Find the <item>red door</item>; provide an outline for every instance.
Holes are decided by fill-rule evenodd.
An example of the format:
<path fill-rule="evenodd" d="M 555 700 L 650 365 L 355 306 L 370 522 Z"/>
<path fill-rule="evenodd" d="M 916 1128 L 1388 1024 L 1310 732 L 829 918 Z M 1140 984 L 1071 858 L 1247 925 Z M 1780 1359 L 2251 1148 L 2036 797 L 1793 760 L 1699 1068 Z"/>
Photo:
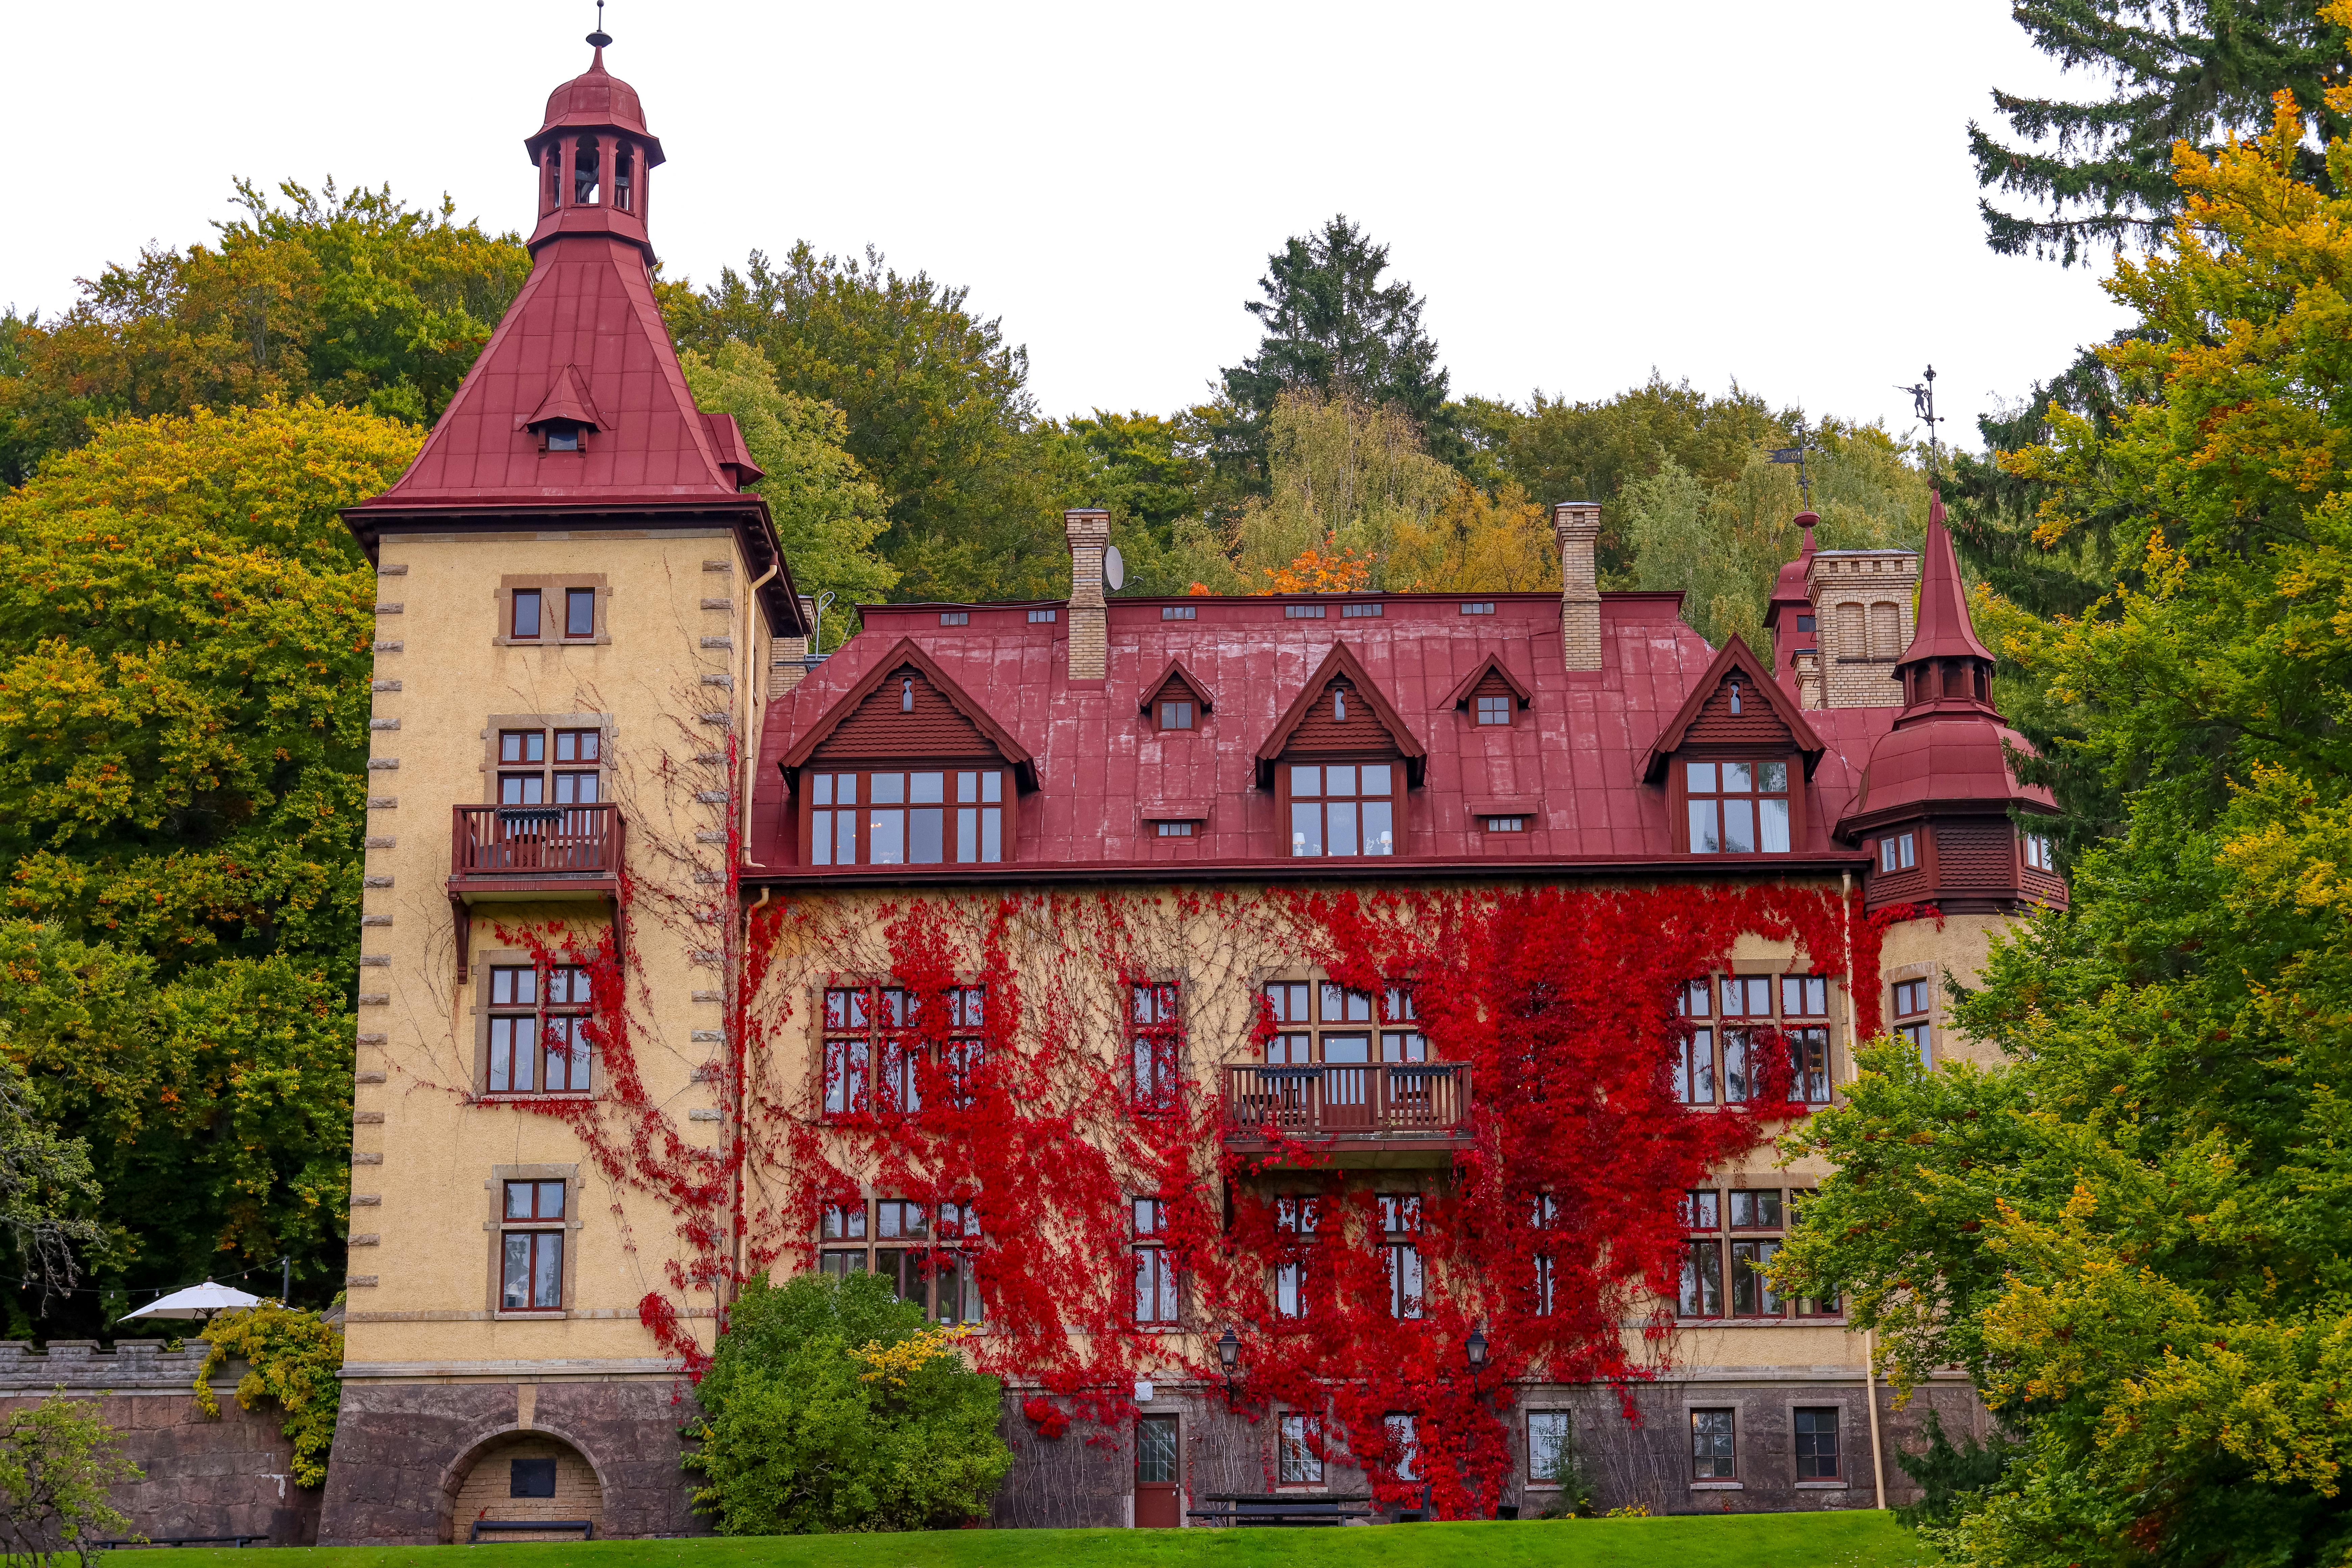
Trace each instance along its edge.
<path fill-rule="evenodd" d="M 1171 1415 L 1144 1415 L 1138 1417 L 1133 1522 L 1137 1528 L 1176 1528 L 1181 1524 L 1179 1418 Z"/>

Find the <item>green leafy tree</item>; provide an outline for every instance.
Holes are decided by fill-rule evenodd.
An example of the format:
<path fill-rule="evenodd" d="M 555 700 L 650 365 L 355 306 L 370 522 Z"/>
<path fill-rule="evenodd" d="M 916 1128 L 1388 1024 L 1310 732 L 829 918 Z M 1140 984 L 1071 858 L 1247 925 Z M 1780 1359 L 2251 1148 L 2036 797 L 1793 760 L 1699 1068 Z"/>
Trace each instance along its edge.
<path fill-rule="evenodd" d="M 1244 303 L 1265 333 L 1255 353 L 1221 374 L 1227 407 L 1215 432 L 1218 459 L 1261 492 L 1271 482 L 1273 417 L 1284 395 L 1306 393 L 1323 402 L 1339 396 L 1366 405 L 1393 405 L 1413 423 L 1431 449 L 1450 461 L 1462 447 L 1447 412 L 1448 374 L 1437 363 L 1437 346 L 1420 325 L 1425 300 L 1402 280 L 1382 284 L 1390 255 L 1342 213 L 1272 255 L 1258 285 L 1265 298 Z"/>
<path fill-rule="evenodd" d="M 164 974 L 223 953 L 297 952 L 352 973 L 363 809 L 373 576 L 334 510 L 382 489 L 404 468 L 422 437 L 413 425 L 316 403 L 103 424 L 83 447 L 50 459 L 32 483 L 0 500 L 0 859 L 7 866 L 6 909 L 156 955 Z"/>
<path fill-rule="evenodd" d="M 811 1271 L 773 1288 L 763 1277 L 750 1282 L 732 1308 L 697 1394 L 705 1415 L 688 1434 L 699 1444 L 685 1462 L 705 1479 L 694 1504 L 730 1535 L 941 1529 L 985 1513 L 1012 1458 L 997 1430 L 1003 1394 L 999 1380 L 968 1370 L 949 1332 L 929 1327 L 919 1306 L 898 1300 L 880 1277 L 858 1273 L 841 1279 Z"/>
<path fill-rule="evenodd" d="M 898 571 L 875 554 L 871 546 L 887 526 L 886 498 L 845 449 L 846 420 L 834 405 L 779 388 L 773 366 L 751 344 L 729 341 L 709 358 L 690 350 L 681 355 L 682 371 L 699 407 L 736 417 L 751 457 L 766 474 L 752 489 L 768 500 L 796 585 L 807 595 L 831 590 L 845 605 L 880 599 L 898 579 Z"/>
<path fill-rule="evenodd" d="M 2186 218 L 2146 263 L 2123 262 L 2109 288 L 2140 320 L 2104 357 L 2127 384 L 2148 387 L 2105 430 L 2060 407 L 2052 442 L 2011 456 L 2011 471 L 2048 486 L 2038 525 L 2053 543 L 2118 502 L 2137 520 L 2137 573 L 2077 617 L 2042 617 L 1981 599 L 1995 647 L 2038 675 L 2074 730 L 2067 759 L 2118 802 L 2120 832 L 2081 851 L 2067 913 L 2042 916 L 1995 948 L 1978 991 L 1958 998 L 1958 1025 L 2004 1051 L 2004 1067 L 1927 1071 L 1899 1045 L 1870 1050 L 1846 1104 L 1809 1119 L 1783 1147 L 1835 1163 L 1775 1272 L 1790 1294 L 1843 1289 L 1856 1326 L 1877 1331 L 1895 1381 L 1907 1386 L 1938 1365 L 1966 1366 L 2023 1447 L 1937 1538 L 1948 1562 L 1992 1568 L 2338 1563 L 2352 1551 L 2352 1409 L 2339 1394 L 2352 1373 L 2352 1105 L 2343 1091 L 2352 1058 L 2352 793 L 2344 694 L 2352 689 L 2352 388 L 2344 365 L 2352 257 L 2352 146 L 2330 141 L 2331 189 L 2300 177 L 2303 121 L 2283 105 L 2270 134 L 2209 158 L 2183 147 L 2176 162 Z"/>
<path fill-rule="evenodd" d="M 4 1044 L 42 1121 L 86 1145 L 102 1197 L 94 1213 L 105 1230 L 91 1271 L 110 1287 L 178 1287 L 196 1278 L 292 1256 L 298 1280 L 338 1275 L 346 1219 L 354 1023 L 347 981 L 285 955 L 214 960 L 163 981 L 153 959 L 110 944 L 76 941 L 49 925 L 0 920 L 0 1012 L 13 1026 Z M 93 1328 L 85 1297 L 74 1297 L 61 1320 Z"/>
<path fill-rule="evenodd" d="M 299 1487 L 315 1488 L 323 1483 L 340 1407 L 340 1378 L 344 1351 L 343 1334 L 319 1315 L 267 1303 L 215 1314 L 201 1331 L 207 1348 L 193 1384 L 196 1405 L 212 1419 L 221 1415 L 210 1381 L 231 1360 L 243 1359 L 249 1366 L 235 1391 L 240 1407 L 248 1411 L 266 1402 L 278 1409 L 280 1430 L 292 1446 L 292 1476 Z"/>
<path fill-rule="evenodd" d="M 44 1309 L 58 1293 L 72 1289 L 81 1273 L 75 1252 L 98 1246 L 104 1234 L 93 1216 L 100 1200 L 85 1140 L 63 1137 L 40 1113 L 23 1072 L 6 1050 L 10 1026 L 0 1019 L 0 1266 L 35 1292 Z"/>
<path fill-rule="evenodd" d="M 1607 399 L 1582 403 L 1553 399 L 1538 390 L 1524 409 L 1488 400 L 1472 400 L 1467 424 L 1479 456 L 1470 465 L 1517 483 L 1543 508 L 1563 500 L 1595 500 L 1602 505 L 1602 528 L 1597 549 L 1597 563 L 1613 585 L 1631 586 L 1634 548 L 1627 536 L 1624 489 L 1634 481 L 1658 473 L 1670 462 L 1709 489 L 1739 476 L 1759 447 L 1787 446 L 1792 439 L 1796 410 L 1779 411 L 1737 384 L 1722 397 L 1700 392 L 1686 383 L 1668 384 L 1654 373 L 1648 383 Z"/>
<path fill-rule="evenodd" d="M 998 320 L 979 318 L 966 308 L 967 289 L 939 285 L 922 271 L 902 276 L 870 248 L 862 259 L 819 256 L 803 241 L 777 266 L 755 251 L 741 274 L 730 268 L 708 289 L 665 288 L 663 305 L 680 346 L 714 358 L 728 341 L 751 344 L 773 364 L 781 389 L 832 404 L 847 420 L 844 446 L 888 499 L 889 525 L 878 541 L 877 552 L 898 571 L 901 597 L 972 598 L 1058 595 L 1067 587 L 1067 552 L 1057 512 L 1077 500 L 1084 461 L 1038 419 L 1026 385 L 1027 351 L 1004 342 Z"/>
<path fill-rule="evenodd" d="M 0 1416 L 0 1549 L 11 1563 L 25 1562 L 38 1568 L 67 1553 L 86 1568 L 101 1555 L 95 1543 L 103 1539 L 131 1537 L 131 1521 L 110 1504 L 110 1489 L 119 1484 L 142 1480 L 144 1474 L 122 1455 L 116 1432 L 100 1415 L 96 1403 L 68 1398 L 60 1392 L 34 1405 L 18 1404 Z"/>
<path fill-rule="evenodd" d="M 82 285 L 82 299 L 49 325 L 11 318 L 1 333 L 0 378 L 0 454 L 11 466 L 9 483 L 24 483 L 37 456 L 79 447 L 97 422 L 311 396 L 425 425 L 439 415 L 530 271 L 530 259 L 518 237 L 457 222 L 446 196 L 437 210 L 411 209 L 384 188 L 339 192 L 331 181 L 317 193 L 290 180 L 278 186 L 282 204 L 245 181 L 236 186 L 243 216 L 219 226 L 215 244 L 145 250 L 135 263 L 110 265 Z"/>
<path fill-rule="evenodd" d="M 1980 184 L 2042 205 L 2038 216 L 2008 212 L 1980 199 L 1989 246 L 1997 253 L 2054 256 L 2067 266 L 2104 249 L 2157 241 L 2179 206 L 2170 160 L 2176 141 L 2212 152 L 2232 133 L 2254 134 L 2268 127 L 2273 93 L 2291 90 L 2303 104 L 2318 105 L 2328 84 L 2340 79 L 2346 29 L 2326 16 L 2321 0 L 2020 0 L 2011 14 L 2040 52 L 2104 81 L 2104 97 L 2060 99 L 1991 92 L 2012 139 L 2004 142 L 1972 121 L 1968 134 Z M 2323 184 L 2329 177 L 2319 146 L 2307 141 L 2294 151 L 2301 177 Z"/>

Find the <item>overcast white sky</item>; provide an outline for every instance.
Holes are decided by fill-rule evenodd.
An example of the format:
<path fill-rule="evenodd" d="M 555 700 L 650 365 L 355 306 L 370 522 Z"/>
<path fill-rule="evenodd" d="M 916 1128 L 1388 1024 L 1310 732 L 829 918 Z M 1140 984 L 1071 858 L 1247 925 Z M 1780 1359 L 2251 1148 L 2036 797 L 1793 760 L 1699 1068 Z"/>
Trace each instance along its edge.
<path fill-rule="evenodd" d="M 1892 390 L 1933 362 L 1955 435 L 1995 398 L 2018 395 L 2125 320 L 2087 270 L 1990 256 L 1982 244 L 1963 128 L 1990 112 L 1988 88 L 2044 89 L 2062 80 L 1994 0 L 1503 4 L 831 5 L 614 0 L 608 66 L 637 88 L 670 161 L 655 174 L 650 216 L 667 272 L 704 281 L 753 248 L 881 247 L 894 264 L 971 287 L 971 303 L 1028 347 L 1042 409 L 1178 408 L 1257 340 L 1243 309 L 1271 248 L 1338 210 L 1362 221 L 1420 292 L 1456 394 L 1601 397 L 1659 372 L 1717 390 L 1736 379 L 1777 402 L 1910 429 L 1908 401 Z M 0 247 L 0 301 L 55 312 L 103 262 L 208 237 L 236 176 L 380 183 L 502 227 L 529 226 L 533 184 L 521 148 L 552 86 L 585 67 L 593 4 L 512 1 L 76 5 L 9 6 L 10 84 L 0 110 L 16 195 Z"/>

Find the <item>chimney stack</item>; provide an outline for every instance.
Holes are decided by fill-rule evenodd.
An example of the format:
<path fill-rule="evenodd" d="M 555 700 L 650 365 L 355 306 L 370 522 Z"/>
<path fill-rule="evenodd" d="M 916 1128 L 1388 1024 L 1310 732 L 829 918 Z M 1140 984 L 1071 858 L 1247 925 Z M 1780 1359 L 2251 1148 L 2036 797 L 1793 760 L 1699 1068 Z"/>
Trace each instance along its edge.
<path fill-rule="evenodd" d="M 1562 576 L 1561 619 L 1565 668 L 1570 671 L 1601 669 L 1601 634 L 1595 550 L 1601 515 L 1601 503 L 1579 500 L 1555 503 L 1553 511 Z"/>
<path fill-rule="evenodd" d="M 804 636 L 774 638 L 771 646 L 771 694 L 780 695 L 793 689 L 804 679 L 808 671 L 804 661 L 811 651 L 812 637 Z M 803 626 L 814 627 L 815 624 L 814 604 L 812 595 L 803 595 L 798 598 Z"/>
<path fill-rule="evenodd" d="M 1098 681 L 1107 678 L 1107 615 L 1104 588 L 1104 557 L 1108 540 L 1111 515 L 1105 509 L 1071 509 L 1064 512 L 1066 531 L 1071 553 L 1073 577 L 1068 605 L 1068 679 L 1073 681 Z"/>

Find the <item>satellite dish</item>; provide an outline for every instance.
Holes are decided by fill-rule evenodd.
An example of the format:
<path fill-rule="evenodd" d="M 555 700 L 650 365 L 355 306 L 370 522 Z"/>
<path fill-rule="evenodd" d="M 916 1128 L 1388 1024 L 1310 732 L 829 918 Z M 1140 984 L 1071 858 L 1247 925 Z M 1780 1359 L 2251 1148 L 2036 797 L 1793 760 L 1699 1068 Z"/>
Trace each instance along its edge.
<path fill-rule="evenodd" d="M 1123 588 L 1124 579 L 1124 563 L 1120 552 L 1116 546 L 1106 546 L 1103 566 L 1105 582 L 1108 589 L 1115 592 Z"/>

